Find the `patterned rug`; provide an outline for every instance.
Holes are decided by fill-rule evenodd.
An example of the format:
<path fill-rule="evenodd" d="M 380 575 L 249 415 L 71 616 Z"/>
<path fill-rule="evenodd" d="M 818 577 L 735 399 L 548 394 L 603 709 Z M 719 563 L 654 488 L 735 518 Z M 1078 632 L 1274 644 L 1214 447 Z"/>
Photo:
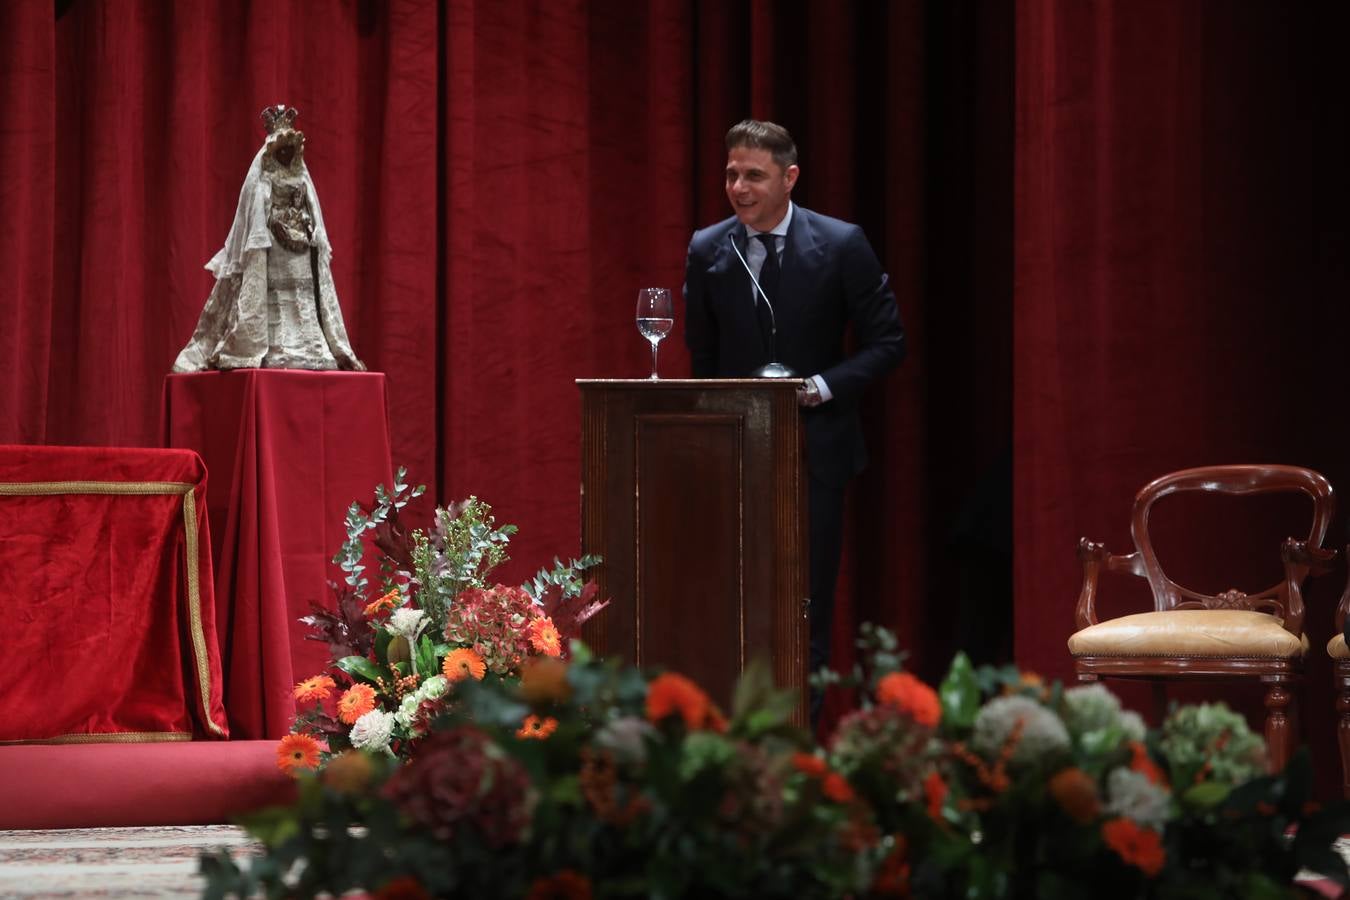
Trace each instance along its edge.
<path fill-rule="evenodd" d="M 94 897 L 99 898 L 125 898 L 200 897 L 205 882 L 198 874 L 198 853 L 223 847 L 239 860 L 261 849 L 238 828 L 226 825 L 140 828 L 110 828 L 34 831 L 0 831 L 0 897 L 37 898 Z"/>
<path fill-rule="evenodd" d="M 198 873 L 198 855 L 205 850 L 226 849 L 237 861 L 260 852 L 261 847 L 232 825 L 26 831 L 0 831 L 0 898 L 139 898 L 200 897 L 205 883 Z M 1303 871 L 1296 881 L 1313 895 L 1331 898 L 1342 897 L 1337 885 L 1313 873 Z M 1350 858 L 1350 838 L 1337 841 L 1337 850 Z"/>

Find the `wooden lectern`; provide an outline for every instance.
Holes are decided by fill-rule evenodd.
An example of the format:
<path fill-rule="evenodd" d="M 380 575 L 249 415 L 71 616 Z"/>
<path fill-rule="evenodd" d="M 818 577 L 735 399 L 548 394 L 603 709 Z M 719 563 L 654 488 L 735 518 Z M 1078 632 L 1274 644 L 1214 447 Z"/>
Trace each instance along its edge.
<path fill-rule="evenodd" d="M 738 674 L 756 657 L 767 657 L 778 685 L 799 690 L 801 699 L 794 721 L 805 727 L 808 629 L 805 467 L 795 380 L 730 379 L 722 380 L 578 380 L 582 398 L 582 551 L 605 557 L 596 573 L 601 595 L 612 599 L 611 606 L 588 623 L 584 638 L 600 655 L 618 655 L 640 666 L 662 665 L 694 678 L 726 709 Z"/>

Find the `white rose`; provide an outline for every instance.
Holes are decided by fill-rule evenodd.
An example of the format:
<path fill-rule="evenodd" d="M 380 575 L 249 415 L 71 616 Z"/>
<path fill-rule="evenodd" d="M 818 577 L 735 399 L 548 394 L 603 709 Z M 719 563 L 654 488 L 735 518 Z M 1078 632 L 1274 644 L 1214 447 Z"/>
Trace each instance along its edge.
<path fill-rule="evenodd" d="M 449 681 L 444 675 L 434 675 L 424 680 L 416 691 L 419 700 L 428 699 L 437 699 L 445 695 L 448 689 Z"/>

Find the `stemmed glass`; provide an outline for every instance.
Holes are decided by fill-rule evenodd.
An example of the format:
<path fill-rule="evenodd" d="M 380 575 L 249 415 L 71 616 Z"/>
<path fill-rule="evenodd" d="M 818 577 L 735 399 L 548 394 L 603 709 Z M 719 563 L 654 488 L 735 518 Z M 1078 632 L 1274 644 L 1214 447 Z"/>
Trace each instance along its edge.
<path fill-rule="evenodd" d="M 657 367 L 658 346 L 661 340 L 671 332 L 674 324 L 671 291 L 666 288 L 643 288 L 639 290 L 636 314 L 636 321 L 639 332 L 652 344 L 652 371 L 649 379 L 658 380 Z"/>

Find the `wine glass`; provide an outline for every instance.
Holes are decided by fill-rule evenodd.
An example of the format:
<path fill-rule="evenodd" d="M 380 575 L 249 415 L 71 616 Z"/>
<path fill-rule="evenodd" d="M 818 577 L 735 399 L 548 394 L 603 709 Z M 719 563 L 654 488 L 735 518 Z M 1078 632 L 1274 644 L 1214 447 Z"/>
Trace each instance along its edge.
<path fill-rule="evenodd" d="M 657 367 L 658 346 L 661 340 L 671 332 L 674 323 L 671 291 L 666 288 L 643 288 L 639 290 L 636 314 L 636 321 L 639 332 L 652 344 L 652 371 L 649 379 L 658 380 Z"/>

